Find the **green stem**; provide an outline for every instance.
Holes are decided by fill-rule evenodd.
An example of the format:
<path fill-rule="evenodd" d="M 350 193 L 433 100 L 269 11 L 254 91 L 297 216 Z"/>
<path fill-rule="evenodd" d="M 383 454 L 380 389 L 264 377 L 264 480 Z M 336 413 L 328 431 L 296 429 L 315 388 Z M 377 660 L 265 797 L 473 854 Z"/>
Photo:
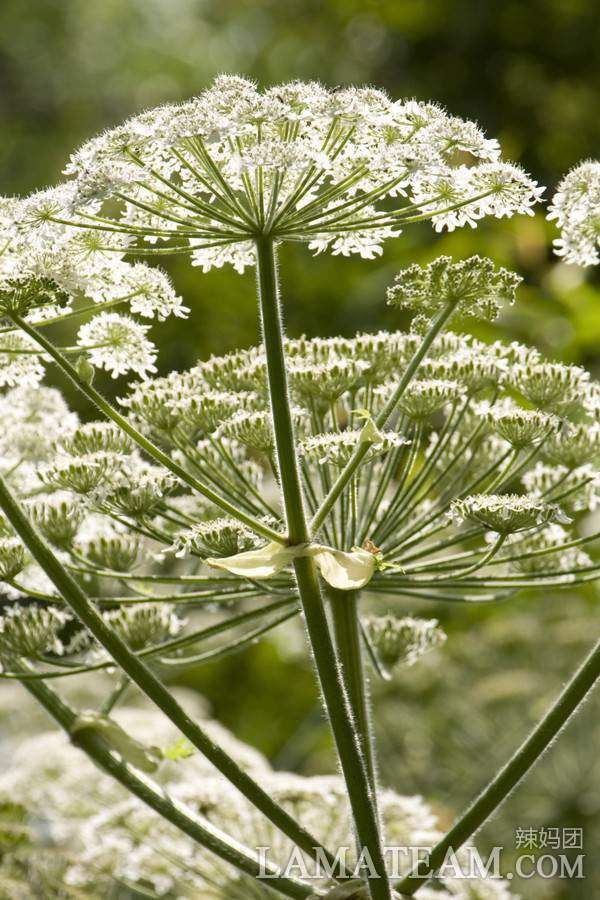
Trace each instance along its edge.
<path fill-rule="evenodd" d="M 175 474 L 179 479 L 235 518 L 241 521 L 258 534 L 271 541 L 285 543 L 285 537 L 250 515 L 242 511 L 215 492 L 210 487 L 194 478 L 181 466 L 135 428 L 127 418 L 123 416 L 96 390 L 92 386 L 81 379 L 77 371 L 55 346 L 49 341 L 33 326 L 16 314 L 11 314 L 10 317 L 18 327 L 31 337 L 41 346 L 78 388 L 105 416 L 113 421 L 124 431 L 154 460 Z"/>
<path fill-rule="evenodd" d="M 309 557 L 301 557 L 293 563 L 308 634 L 320 684 L 348 791 L 359 845 L 370 854 L 376 876 L 369 879 L 369 887 L 373 900 L 390 900 L 391 894 L 384 861 L 375 802 L 364 759 L 360 749 L 345 686 L 340 678 L 339 665 L 331 635 L 315 566 Z M 274 243 L 270 236 L 256 239 L 258 290 L 262 329 L 267 361 L 267 370 L 278 467 L 290 545 L 310 542 L 310 531 L 306 520 L 289 399 L 284 349 L 284 341 Z"/>
<path fill-rule="evenodd" d="M 237 842 L 232 842 L 228 836 L 206 820 L 202 820 L 181 804 L 167 795 L 164 789 L 147 776 L 142 776 L 124 760 L 117 757 L 112 749 L 93 728 L 76 729 L 78 714 L 44 683 L 36 682 L 23 682 L 24 686 L 68 734 L 72 742 L 90 757 L 98 766 L 149 807 L 201 846 L 210 851 L 229 864 L 250 876 L 256 878 L 260 872 L 259 862 L 250 850 Z M 308 898 L 312 891 L 311 887 L 292 878 L 277 876 L 269 879 L 268 885 L 284 896 L 292 898 Z M 275 869 L 270 872 L 275 875 Z"/>
<path fill-rule="evenodd" d="M 438 334 L 442 329 L 452 314 L 456 305 L 455 301 L 448 302 L 433 322 L 429 331 L 408 364 L 398 385 L 382 410 L 375 419 L 375 423 L 378 428 L 384 427 L 410 383 L 427 352 Z M 339 475 L 328 494 L 322 502 L 311 523 L 312 532 L 316 532 L 321 526 L 340 495 L 360 465 L 371 447 L 370 442 L 362 442 L 357 447 Z"/>
<path fill-rule="evenodd" d="M 404 895 L 411 896 L 430 878 L 432 873 L 441 865 L 449 849 L 456 851 L 472 836 L 501 805 L 512 791 L 548 748 L 600 676 L 600 640 L 573 676 L 550 709 L 509 761 L 490 782 L 445 836 L 432 850 L 426 863 L 416 868 L 397 884 L 397 890 Z"/>
<path fill-rule="evenodd" d="M 7 518 L 34 558 L 80 621 L 84 624 L 120 667 L 196 748 L 259 810 L 278 828 L 314 859 L 319 843 L 284 810 L 220 747 L 208 735 L 183 709 L 163 684 L 146 665 L 108 625 L 50 548 L 34 529 L 18 503 L 13 497 L 2 476 L 0 476 L 0 506 Z"/>
<path fill-rule="evenodd" d="M 359 614 L 359 592 L 341 591 L 330 588 L 328 594 L 331 602 L 332 618 L 337 649 L 342 668 L 356 727 L 358 732 L 373 792 L 376 798 L 376 772 L 375 745 L 371 717 L 369 689 L 364 661 L 363 642 L 361 634 Z"/>

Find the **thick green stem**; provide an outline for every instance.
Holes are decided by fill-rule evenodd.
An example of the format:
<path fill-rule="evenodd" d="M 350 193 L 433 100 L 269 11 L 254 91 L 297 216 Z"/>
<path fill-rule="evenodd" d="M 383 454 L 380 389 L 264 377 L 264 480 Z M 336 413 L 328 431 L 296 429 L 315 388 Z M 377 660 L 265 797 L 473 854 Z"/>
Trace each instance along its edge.
<path fill-rule="evenodd" d="M 96 390 L 79 376 L 78 372 L 57 348 L 41 334 L 38 330 L 16 314 L 11 314 L 12 319 L 18 327 L 31 337 L 39 344 L 85 396 L 97 407 L 100 412 L 113 421 L 126 433 L 154 460 L 169 470 L 194 490 L 204 496 L 225 512 L 244 523 L 256 533 L 271 541 L 285 543 L 285 537 L 252 516 L 240 510 L 205 484 L 199 481 L 134 427 L 128 419 L 122 415 Z"/>
<path fill-rule="evenodd" d="M 109 626 L 49 547 L 32 526 L 18 503 L 13 497 L 4 480 L 0 475 L 0 508 L 33 557 L 58 590 L 60 595 L 79 619 L 89 630 L 117 664 L 206 758 L 258 809 L 278 828 L 313 858 L 319 843 L 284 810 L 222 749 L 204 731 L 183 709 L 163 684 L 146 665 Z"/>
<path fill-rule="evenodd" d="M 359 844 L 369 854 L 376 877 L 370 878 L 369 887 L 373 900 L 390 900 L 391 895 L 382 849 L 375 801 L 354 725 L 345 687 L 340 677 L 339 667 L 315 567 L 311 558 L 301 557 L 293 563 L 307 629 L 323 696 L 347 787 Z M 306 520 L 289 398 L 285 360 L 283 329 L 273 240 L 267 236 L 256 240 L 259 298 L 278 467 L 290 545 L 308 542 L 311 536 Z"/>
<path fill-rule="evenodd" d="M 341 591 L 330 588 L 328 592 L 330 598 L 336 645 L 353 714 L 374 795 L 376 798 L 376 771 L 375 744 L 372 726 L 369 689 L 364 661 L 364 654 L 359 615 L 359 592 Z"/>
<path fill-rule="evenodd" d="M 418 866 L 396 886 L 398 891 L 406 896 L 411 896 L 428 881 L 437 868 L 442 864 L 449 849 L 456 851 L 469 839 L 502 804 L 521 780 L 545 752 L 591 689 L 600 676 L 600 640 L 595 646 L 566 686 L 550 709 L 509 761 L 490 782 L 445 836 L 432 850 L 428 861 L 422 866 Z"/>
<path fill-rule="evenodd" d="M 161 816 L 201 846 L 244 873 L 255 878 L 261 873 L 259 862 L 252 852 L 236 841 L 232 841 L 226 834 L 206 820 L 201 820 L 182 804 L 168 796 L 163 788 L 147 776 L 143 775 L 112 751 L 110 747 L 93 728 L 76 729 L 78 714 L 43 682 L 23 682 L 24 686 L 67 733 L 73 742 L 103 770 L 117 780 L 122 786 Z M 306 898 L 312 894 L 312 888 L 296 879 L 279 876 L 269 867 L 269 886 L 284 896 L 292 898 Z"/>

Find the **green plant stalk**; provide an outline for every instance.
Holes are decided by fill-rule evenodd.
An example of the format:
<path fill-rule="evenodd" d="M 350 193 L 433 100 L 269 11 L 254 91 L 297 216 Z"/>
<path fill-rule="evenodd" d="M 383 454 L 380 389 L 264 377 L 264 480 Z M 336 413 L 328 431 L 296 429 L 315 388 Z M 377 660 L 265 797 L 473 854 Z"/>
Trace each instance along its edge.
<path fill-rule="evenodd" d="M 182 804 L 168 796 L 163 788 L 146 775 L 140 773 L 123 759 L 119 757 L 93 728 L 76 729 L 78 714 L 43 682 L 22 682 L 23 685 L 66 732 L 74 744 L 85 753 L 104 771 L 111 776 L 132 794 L 197 843 L 237 869 L 255 878 L 260 874 L 259 860 L 249 850 L 207 821 L 202 821 Z M 275 869 L 271 869 L 268 885 L 283 895 L 292 898 L 306 898 L 312 895 L 312 888 L 298 880 L 276 875 Z"/>
<path fill-rule="evenodd" d="M 373 900 L 390 900 L 391 894 L 385 866 L 374 797 L 352 717 L 345 686 L 340 678 L 339 665 L 329 626 L 315 566 L 311 558 L 303 557 L 294 561 L 294 568 L 306 625 L 322 693 L 347 787 L 359 845 L 369 852 L 376 877 L 369 878 L 369 887 Z M 306 518 L 298 464 L 287 382 L 283 330 L 274 244 L 271 237 L 256 238 L 258 295 L 263 337 L 267 360 L 267 370 L 278 467 L 290 545 L 309 543 L 311 536 Z"/>
<path fill-rule="evenodd" d="M 399 383 L 387 403 L 375 419 L 375 424 L 379 429 L 384 427 L 413 378 L 427 352 L 455 309 L 456 301 L 449 301 L 434 320 L 429 330 L 405 370 Z M 357 447 L 344 467 L 314 516 L 310 526 L 313 533 L 320 528 L 339 497 L 367 454 L 371 446 L 370 442 L 361 442 Z"/>
<path fill-rule="evenodd" d="M 80 621 L 84 624 L 124 672 L 210 762 L 261 812 L 277 827 L 313 859 L 320 844 L 284 810 L 220 747 L 204 731 L 183 709 L 163 684 L 147 666 L 107 624 L 81 589 L 30 523 L 17 501 L 13 497 L 4 480 L 0 475 L 0 506 L 14 529 L 35 559 Z"/>
<path fill-rule="evenodd" d="M 285 537 L 252 516 L 239 509 L 215 492 L 210 487 L 196 479 L 133 426 L 126 417 L 122 415 L 94 388 L 82 379 L 75 368 L 51 342 L 34 327 L 17 314 L 11 313 L 10 317 L 18 327 L 38 343 L 83 394 L 97 407 L 102 414 L 113 421 L 139 445 L 150 457 L 173 473 L 185 483 L 233 517 L 241 521 L 258 534 L 270 541 L 285 543 Z"/>
<path fill-rule="evenodd" d="M 356 727 L 359 735 L 372 789 L 375 797 L 377 785 L 376 773 L 375 742 L 372 726 L 371 705 L 365 663 L 359 616 L 359 592 L 341 591 L 329 587 L 328 592 L 331 604 L 332 618 L 337 650 L 341 664 Z"/>
<path fill-rule="evenodd" d="M 444 837 L 432 850 L 428 861 L 422 866 L 418 866 L 396 885 L 396 889 L 405 896 L 411 896 L 431 878 L 436 869 L 440 867 L 449 849 L 457 851 L 486 821 L 501 805 L 548 748 L 600 677 L 600 640 L 592 650 L 568 683 L 552 706 L 512 757 L 489 783 Z"/>

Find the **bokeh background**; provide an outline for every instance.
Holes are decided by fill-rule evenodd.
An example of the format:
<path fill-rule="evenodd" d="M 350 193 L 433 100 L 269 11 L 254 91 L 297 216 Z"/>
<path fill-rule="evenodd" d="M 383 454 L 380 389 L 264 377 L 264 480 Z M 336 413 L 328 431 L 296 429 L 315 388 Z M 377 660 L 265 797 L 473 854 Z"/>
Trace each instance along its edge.
<path fill-rule="evenodd" d="M 505 0 L 501 4 L 470 0 L 103 0 L 97 3 L 80 0 L 4 0 L 0 6 L 0 167 L 3 194 L 25 193 L 56 182 L 71 150 L 90 135 L 145 107 L 194 95 L 219 72 L 238 72 L 264 83 L 295 78 L 319 79 L 329 85 L 366 82 L 386 88 L 392 95 L 438 100 L 458 115 L 475 119 L 551 191 L 562 174 L 580 160 L 599 153 L 600 11 L 594 0 Z M 376 691 L 382 781 L 404 793 L 423 793 L 448 823 L 517 745 L 557 691 L 597 632 L 598 606 L 595 588 L 577 594 L 567 591 L 529 597 L 489 610 L 406 609 L 439 617 L 450 635 L 446 647 Z M 519 303 L 494 330 L 503 336 L 534 343 L 554 358 L 585 364 L 597 373 L 600 366 L 600 295 L 597 275 L 557 263 L 549 251 L 553 230 L 541 215 L 512 222 L 493 222 L 447 236 L 435 235 L 428 225 L 416 226 L 374 262 L 313 257 L 302 247 L 284 247 L 281 263 L 289 334 L 325 335 L 399 325 L 384 303 L 384 290 L 398 267 L 438 255 L 487 254 L 525 275 Z M 276 766 L 307 772 L 332 769 L 333 759 L 312 677 L 296 632 L 289 631 L 238 656 L 192 673 L 187 683 L 206 694 L 218 719 L 268 754 Z M 592 857 L 600 844 L 600 706 L 597 695 L 478 838 L 481 846 L 504 845 L 507 868 L 518 827 L 583 827 L 587 878 L 582 882 L 532 880 L 514 884 L 523 897 L 539 900 L 600 897 L 600 873 Z M 252 275 L 240 277 L 227 270 L 202 275 L 180 260 L 166 265 L 193 312 L 189 321 L 161 324 L 161 371 L 188 367 L 199 357 L 254 343 L 258 339 Z M 119 383 L 102 385 L 118 395 Z"/>

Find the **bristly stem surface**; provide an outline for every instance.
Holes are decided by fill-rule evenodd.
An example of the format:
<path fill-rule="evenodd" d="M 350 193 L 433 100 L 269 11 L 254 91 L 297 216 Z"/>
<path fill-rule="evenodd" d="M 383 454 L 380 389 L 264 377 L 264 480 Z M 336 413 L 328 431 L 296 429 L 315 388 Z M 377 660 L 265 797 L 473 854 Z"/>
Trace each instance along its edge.
<path fill-rule="evenodd" d="M 373 900 L 390 900 L 391 894 L 385 867 L 375 800 L 360 742 L 353 720 L 346 688 L 340 676 L 340 668 L 331 634 L 315 566 L 309 557 L 301 557 L 293 563 L 309 638 L 327 713 L 329 718 L 349 796 L 359 845 L 368 852 L 376 877 L 369 878 L 369 889 Z M 264 236 L 256 239 L 258 291 L 276 450 L 278 472 L 282 491 L 289 543 L 295 545 L 309 542 L 311 537 L 304 506 L 289 395 L 284 345 L 284 336 L 274 244 L 272 237 Z"/>
<path fill-rule="evenodd" d="M 376 791 L 376 763 L 374 737 L 372 730 L 371 704 L 364 657 L 363 641 L 360 627 L 359 610 L 360 592 L 346 591 L 338 591 L 329 587 L 328 592 L 331 603 L 332 619 L 336 645 L 357 731 L 359 735 L 366 764 L 373 791 Z"/>
<path fill-rule="evenodd" d="M 217 493 L 209 486 L 195 478 L 182 466 L 164 452 L 137 429 L 133 425 L 128 418 L 120 414 L 103 395 L 81 378 L 76 369 L 65 357 L 61 351 L 42 335 L 38 329 L 16 314 L 11 314 L 11 318 L 18 327 L 27 334 L 42 348 L 101 413 L 116 424 L 127 434 L 155 461 L 174 474 L 190 487 L 208 499 L 225 512 L 241 521 L 256 533 L 269 540 L 285 543 L 284 537 L 263 522 L 239 509 Z"/>
<path fill-rule="evenodd" d="M 182 804 L 168 796 L 164 789 L 147 776 L 140 773 L 123 759 L 119 759 L 94 728 L 76 729 L 78 714 L 43 681 L 24 681 L 23 685 L 67 733 L 73 742 L 101 768 L 110 775 L 132 794 L 197 843 L 231 865 L 255 879 L 260 873 L 260 864 L 258 859 L 240 843 L 231 839 L 208 821 L 198 818 Z M 269 873 L 269 886 L 284 896 L 291 898 L 306 898 L 312 895 L 313 888 L 293 878 L 281 877 L 274 871 Z"/>
<path fill-rule="evenodd" d="M 33 557 L 57 589 L 59 595 L 106 650 L 114 661 L 202 754 L 258 809 L 277 827 L 313 859 L 320 844 L 304 829 L 249 775 L 190 717 L 142 659 L 138 658 L 114 630 L 110 628 L 80 587 L 31 524 L 0 475 L 0 508 Z"/>
<path fill-rule="evenodd" d="M 516 786 L 550 746 L 568 720 L 585 698 L 600 676 L 600 640 L 595 646 L 560 694 L 556 701 L 512 757 L 494 777 L 445 836 L 432 850 L 428 860 L 423 867 L 418 866 L 395 886 L 403 896 L 413 896 L 443 862 L 449 849 L 456 851 L 476 832 L 507 798 Z"/>

